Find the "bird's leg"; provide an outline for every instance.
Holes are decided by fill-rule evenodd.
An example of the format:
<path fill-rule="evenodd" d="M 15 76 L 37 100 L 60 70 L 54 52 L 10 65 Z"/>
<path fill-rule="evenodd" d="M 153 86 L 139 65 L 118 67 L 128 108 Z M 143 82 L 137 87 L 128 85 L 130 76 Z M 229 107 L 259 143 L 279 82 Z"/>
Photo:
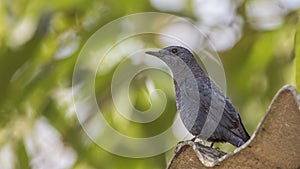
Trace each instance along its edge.
<path fill-rule="evenodd" d="M 197 137 L 193 137 L 190 141 L 195 142 L 196 138 Z"/>
<path fill-rule="evenodd" d="M 214 142 L 212 142 L 210 146 L 210 148 L 213 148 Z"/>

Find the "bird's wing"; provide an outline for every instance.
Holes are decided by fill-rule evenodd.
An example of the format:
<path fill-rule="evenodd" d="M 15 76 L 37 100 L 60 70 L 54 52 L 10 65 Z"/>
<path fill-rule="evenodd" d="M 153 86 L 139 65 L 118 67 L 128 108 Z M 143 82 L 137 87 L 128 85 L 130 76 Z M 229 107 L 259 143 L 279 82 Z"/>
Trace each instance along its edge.
<path fill-rule="evenodd" d="M 239 137 L 244 138 L 244 134 L 243 127 L 241 127 L 240 117 L 235 109 L 229 99 L 225 97 L 221 91 L 213 82 L 203 78 L 197 77 L 199 78 L 195 78 L 197 82 L 198 87 L 198 91 L 195 91 L 195 87 L 190 85 L 195 85 L 189 82 L 189 81 L 194 79 L 187 79 L 183 84 L 184 88 L 180 95 L 184 95 L 189 98 L 187 101 L 198 102 L 200 97 L 200 103 L 199 108 L 202 113 L 205 113 L 206 117 L 211 119 L 222 127 L 227 129 Z M 198 96 L 194 93 L 198 92 L 199 94 Z M 187 103 L 181 103 L 182 106 Z"/>
<path fill-rule="evenodd" d="M 230 100 L 230 99 L 225 96 L 224 95 L 220 89 L 212 82 L 211 82 L 214 89 L 213 90 L 217 92 L 217 95 L 224 97 L 226 105 L 225 103 L 225 105 L 222 120 L 220 123 L 220 125 L 230 130 L 232 133 L 241 138 L 245 141 L 247 141 L 250 137 L 246 130 L 245 129 L 241 121 L 241 119 L 239 115 Z"/>

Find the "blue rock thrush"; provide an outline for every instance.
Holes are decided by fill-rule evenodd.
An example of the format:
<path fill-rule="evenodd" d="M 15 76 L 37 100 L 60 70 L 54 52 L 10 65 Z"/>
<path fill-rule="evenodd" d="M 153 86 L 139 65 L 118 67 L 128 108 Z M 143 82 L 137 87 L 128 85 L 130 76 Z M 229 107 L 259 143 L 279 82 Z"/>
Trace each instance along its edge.
<path fill-rule="evenodd" d="M 158 57 L 166 63 L 172 72 L 176 94 L 176 104 L 181 120 L 190 133 L 195 136 L 192 140 L 199 138 L 212 142 L 211 148 L 215 142 L 228 142 L 237 147 L 243 145 L 250 137 L 242 123 L 241 119 L 235 108 L 233 106 L 231 102 L 207 75 L 198 64 L 192 53 L 188 50 L 179 46 L 170 46 L 158 51 L 149 51 L 145 53 Z"/>

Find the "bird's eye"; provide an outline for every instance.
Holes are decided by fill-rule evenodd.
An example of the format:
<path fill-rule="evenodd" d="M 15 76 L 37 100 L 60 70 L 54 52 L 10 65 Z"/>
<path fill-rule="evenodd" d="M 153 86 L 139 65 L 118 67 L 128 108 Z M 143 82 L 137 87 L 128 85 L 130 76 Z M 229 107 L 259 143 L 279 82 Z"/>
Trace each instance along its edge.
<path fill-rule="evenodd" d="M 175 48 L 174 48 L 170 51 L 174 54 L 175 54 L 179 51 Z"/>

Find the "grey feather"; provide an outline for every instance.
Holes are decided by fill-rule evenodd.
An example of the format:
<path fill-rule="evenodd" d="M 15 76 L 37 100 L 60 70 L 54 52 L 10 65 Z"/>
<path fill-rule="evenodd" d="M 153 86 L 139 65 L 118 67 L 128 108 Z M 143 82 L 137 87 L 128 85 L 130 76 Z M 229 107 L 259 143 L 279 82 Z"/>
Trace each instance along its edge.
<path fill-rule="evenodd" d="M 192 53 L 188 50 L 179 46 L 169 46 L 157 52 L 145 52 L 158 57 L 166 63 L 172 71 L 176 93 L 176 105 L 182 121 L 191 134 L 199 138 L 213 142 L 228 142 L 238 147 L 244 144 L 250 137 L 242 123 L 241 119 L 239 115 L 229 99 L 223 93 L 217 86 L 207 75 L 198 64 Z"/>

